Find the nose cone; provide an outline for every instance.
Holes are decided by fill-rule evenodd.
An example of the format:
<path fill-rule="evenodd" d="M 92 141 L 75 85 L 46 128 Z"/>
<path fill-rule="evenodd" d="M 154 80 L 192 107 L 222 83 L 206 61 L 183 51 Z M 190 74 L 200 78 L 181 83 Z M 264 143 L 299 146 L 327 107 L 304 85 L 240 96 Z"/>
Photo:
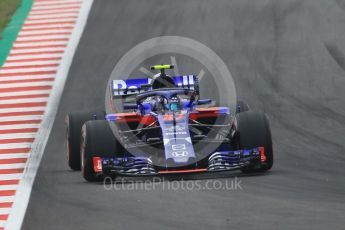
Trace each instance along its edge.
<path fill-rule="evenodd" d="M 184 164 L 184 165 L 188 163 L 190 158 L 195 158 L 195 154 L 190 135 L 188 125 L 188 121 L 189 113 L 184 113 L 186 114 L 176 116 L 174 115 L 168 119 L 166 115 L 159 115 L 158 120 L 161 127 L 163 136 L 165 153 L 165 157 L 167 162 L 172 160 L 175 164 Z"/>

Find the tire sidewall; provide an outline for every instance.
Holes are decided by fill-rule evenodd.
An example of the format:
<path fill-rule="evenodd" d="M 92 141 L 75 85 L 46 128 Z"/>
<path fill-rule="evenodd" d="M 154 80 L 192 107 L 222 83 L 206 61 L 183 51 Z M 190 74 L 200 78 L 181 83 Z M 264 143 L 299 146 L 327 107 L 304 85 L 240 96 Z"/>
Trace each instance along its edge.
<path fill-rule="evenodd" d="M 92 120 L 85 123 L 82 128 L 81 135 L 81 150 L 82 170 L 82 174 L 87 181 L 99 181 L 102 179 L 102 175 L 98 175 L 94 172 L 93 161 L 93 157 L 102 157 L 100 158 L 109 157 L 115 157 L 122 154 L 124 150 L 115 136 L 111 128 L 110 129 L 111 122 L 105 120 L 103 121 Z"/>
<path fill-rule="evenodd" d="M 67 160 L 69 167 L 73 170 L 81 170 L 80 140 L 81 130 L 84 123 L 88 121 L 93 119 L 93 115 L 96 115 L 96 120 L 103 120 L 105 117 L 105 112 L 101 111 L 96 112 L 82 112 L 72 113 L 68 114 L 65 118 L 66 131 L 65 132 L 66 143 L 67 153 Z"/>
<path fill-rule="evenodd" d="M 265 171 L 271 169 L 273 162 L 273 146 L 271 132 L 269 122 L 267 115 L 262 112 L 256 111 L 245 111 L 247 112 L 242 112 L 236 115 L 236 126 L 237 136 L 239 143 L 240 149 L 249 149 L 261 146 L 265 148 L 265 154 L 267 159 L 266 164 L 262 165 L 258 171 Z M 248 171 L 253 171 L 250 167 Z"/>

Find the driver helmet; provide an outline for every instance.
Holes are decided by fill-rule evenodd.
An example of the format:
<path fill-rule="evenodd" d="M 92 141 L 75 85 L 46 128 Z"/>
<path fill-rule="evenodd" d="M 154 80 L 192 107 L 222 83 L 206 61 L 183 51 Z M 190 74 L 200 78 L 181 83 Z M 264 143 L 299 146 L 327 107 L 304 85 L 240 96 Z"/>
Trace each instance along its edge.
<path fill-rule="evenodd" d="M 177 96 L 172 97 L 171 100 L 170 98 L 168 103 L 167 105 L 167 109 L 173 112 L 175 112 L 181 109 L 181 99 Z"/>

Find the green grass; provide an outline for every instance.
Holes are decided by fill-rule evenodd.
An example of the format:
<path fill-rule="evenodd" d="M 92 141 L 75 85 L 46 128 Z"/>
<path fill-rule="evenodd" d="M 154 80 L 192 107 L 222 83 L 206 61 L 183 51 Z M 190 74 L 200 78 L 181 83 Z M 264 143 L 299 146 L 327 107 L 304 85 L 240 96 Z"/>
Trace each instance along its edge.
<path fill-rule="evenodd" d="M 0 0 L 0 37 L 1 35 L 3 30 L 6 26 L 10 20 L 12 16 L 13 15 L 20 4 L 21 2 L 21 0 Z"/>

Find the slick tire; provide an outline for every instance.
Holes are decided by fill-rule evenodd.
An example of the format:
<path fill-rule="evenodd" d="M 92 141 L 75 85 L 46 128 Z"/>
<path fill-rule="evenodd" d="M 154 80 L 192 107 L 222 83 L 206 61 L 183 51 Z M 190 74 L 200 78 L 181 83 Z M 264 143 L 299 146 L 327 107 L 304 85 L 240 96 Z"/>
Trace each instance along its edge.
<path fill-rule="evenodd" d="M 103 120 L 105 117 L 105 112 L 97 112 L 93 113 L 89 112 L 81 112 L 77 113 L 71 113 L 67 115 L 65 119 L 66 131 L 67 154 L 67 159 L 69 167 L 73 170 L 77 171 L 81 169 L 80 146 L 80 139 L 81 129 L 84 123 L 89 120 Z"/>
<path fill-rule="evenodd" d="M 82 160 L 81 168 L 82 174 L 86 181 L 93 182 L 102 180 L 103 178 L 96 175 L 93 165 L 93 157 L 114 157 L 119 156 L 125 152 L 122 146 L 116 138 L 110 126 L 110 122 L 106 121 L 99 121 L 89 121 L 84 124 L 82 128 L 81 137 L 81 162 Z"/>
<path fill-rule="evenodd" d="M 263 112 L 253 111 L 247 111 L 236 114 L 237 128 L 236 126 L 238 140 L 240 149 L 250 149 L 261 146 L 265 149 L 266 160 L 265 164 L 261 164 L 259 168 L 252 166 L 246 168 L 241 171 L 245 173 L 260 172 L 264 172 L 272 168 L 273 162 L 273 147 L 269 122 L 267 116 Z"/>

